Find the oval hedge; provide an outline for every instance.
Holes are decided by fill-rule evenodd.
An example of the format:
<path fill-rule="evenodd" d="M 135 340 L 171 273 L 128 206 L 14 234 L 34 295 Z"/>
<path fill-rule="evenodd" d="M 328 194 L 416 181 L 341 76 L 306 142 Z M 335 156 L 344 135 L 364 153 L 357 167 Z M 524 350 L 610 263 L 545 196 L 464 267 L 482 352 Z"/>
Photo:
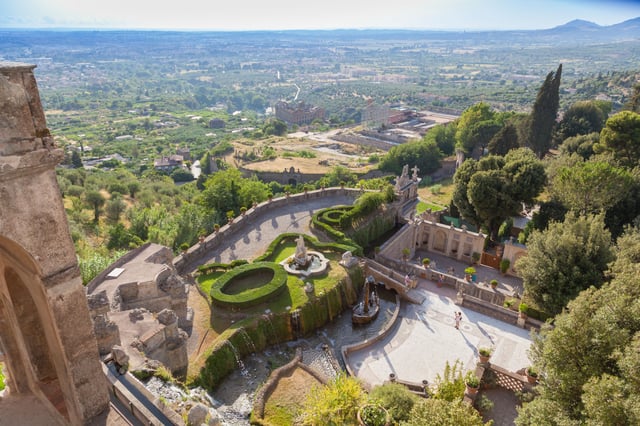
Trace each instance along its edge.
<path fill-rule="evenodd" d="M 265 302 L 278 295 L 287 288 L 287 273 L 281 265 L 273 262 L 255 262 L 257 263 L 248 264 L 237 267 L 221 276 L 211 287 L 210 294 L 213 303 L 220 307 L 235 308 L 248 308 Z M 257 273 L 267 268 L 273 275 L 273 279 L 269 282 L 259 287 L 249 289 L 233 295 L 225 293 L 224 290 L 233 283 L 234 279 Z"/>

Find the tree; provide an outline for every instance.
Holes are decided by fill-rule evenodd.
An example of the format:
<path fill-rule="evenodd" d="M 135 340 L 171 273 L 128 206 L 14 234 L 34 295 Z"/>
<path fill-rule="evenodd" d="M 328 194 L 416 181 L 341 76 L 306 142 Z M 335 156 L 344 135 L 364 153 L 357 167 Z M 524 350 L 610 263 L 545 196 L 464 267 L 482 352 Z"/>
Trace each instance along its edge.
<path fill-rule="evenodd" d="M 492 137 L 487 147 L 490 154 L 499 155 L 504 156 L 511 150 L 519 147 L 518 139 L 518 135 L 516 127 L 512 122 L 508 122 Z"/>
<path fill-rule="evenodd" d="M 624 109 L 630 111 L 638 113 L 640 113 L 640 84 L 636 84 L 633 89 L 633 93 L 628 102 L 624 105 Z"/>
<path fill-rule="evenodd" d="M 628 425 L 640 423 L 640 381 L 637 372 L 640 367 L 640 314 L 640 270 L 638 262 L 640 258 L 640 234 L 637 229 L 629 229 L 618 241 L 616 252 L 617 258 L 610 271 L 613 279 L 599 289 L 589 288 L 568 304 L 567 310 L 555 318 L 554 327 L 546 326 L 534 338 L 530 355 L 542 378 L 537 388 L 540 395 L 520 409 L 516 424 L 520 426 L 571 424 L 620 424 Z"/>
<path fill-rule="evenodd" d="M 425 139 L 418 141 L 409 142 L 392 147 L 386 155 L 382 159 L 378 167 L 381 170 L 394 173 L 398 176 L 402 171 L 404 165 L 417 166 L 421 174 L 425 175 L 433 172 L 439 168 L 442 155 L 436 143 L 432 140 L 429 140 Z"/>
<path fill-rule="evenodd" d="M 566 138 L 559 147 L 560 155 L 566 155 L 577 154 L 585 160 L 589 159 L 595 153 L 594 148 L 599 141 L 600 133 L 592 133 L 585 135 L 580 135 Z"/>
<path fill-rule="evenodd" d="M 603 215 L 595 216 L 578 216 L 569 212 L 562 223 L 552 222 L 545 231 L 533 231 L 527 241 L 528 255 L 516 261 L 516 268 L 522 277 L 526 296 L 530 297 L 542 310 L 550 314 L 556 314 L 562 311 L 569 301 L 573 299 L 583 290 L 592 286 L 599 287 L 604 281 L 607 264 L 613 259 L 610 233 L 605 227 Z"/>
<path fill-rule="evenodd" d="M 600 136 L 600 143 L 598 147 L 602 150 L 612 152 L 615 158 L 623 165 L 633 167 L 640 161 L 640 114 L 629 111 L 623 111 L 614 115 L 608 119 L 605 126 L 602 130 Z"/>
<path fill-rule="evenodd" d="M 71 158 L 71 163 L 74 168 L 83 168 L 83 165 L 82 160 L 80 155 L 77 150 L 76 152 L 75 149 L 72 153 Z"/>
<path fill-rule="evenodd" d="M 629 171 L 623 168 L 614 166 L 605 161 L 592 160 L 579 163 L 570 167 L 563 167 L 558 170 L 552 181 L 551 188 L 551 193 L 553 197 L 559 200 L 568 208 L 580 214 L 597 213 L 606 212 L 624 198 L 633 185 L 633 177 Z"/>
<path fill-rule="evenodd" d="M 466 109 L 456 121 L 456 148 L 465 152 L 465 154 L 470 155 L 478 143 L 478 136 L 482 131 L 481 129 L 484 125 L 479 128 L 477 124 L 485 121 L 489 122 L 494 119 L 494 113 L 491 108 L 487 103 L 481 102 Z M 489 138 L 486 143 L 491 139 Z"/>
<path fill-rule="evenodd" d="M 135 198 L 135 194 L 139 192 L 141 188 L 139 182 L 135 181 L 131 181 L 127 183 L 127 188 L 130 196 L 133 200 Z"/>
<path fill-rule="evenodd" d="M 126 204 L 122 200 L 121 196 L 113 196 L 110 200 L 106 202 L 106 206 L 105 209 L 107 217 L 111 222 L 115 223 L 119 221 L 121 215 L 126 209 Z"/>
<path fill-rule="evenodd" d="M 90 190 L 85 193 L 85 201 L 94 211 L 94 221 L 98 222 L 101 211 L 101 207 L 104 205 L 106 200 L 100 192 L 95 190 Z"/>
<path fill-rule="evenodd" d="M 437 125 L 427 132 L 423 139 L 426 142 L 434 142 L 443 155 L 448 156 L 454 154 L 455 150 L 455 138 L 456 128 L 455 121 L 446 125 Z"/>
<path fill-rule="evenodd" d="M 550 72 L 547 76 L 537 95 L 532 111 L 527 123 L 526 143 L 536 154 L 539 158 L 543 158 L 548 151 L 552 144 L 552 134 L 556 119 L 559 106 L 559 89 L 562 70 L 562 64 L 560 64 L 556 72 Z"/>
<path fill-rule="evenodd" d="M 608 112 L 611 108 L 610 104 L 603 105 L 601 101 L 580 101 L 571 105 L 568 110 L 564 113 L 562 121 L 559 124 L 556 133 L 556 140 L 558 145 L 568 138 L 580 135 L 586 135 L 592 133 L 599 133 L 604 126 Z"/>
<path fill-rule="evenodd" d="M 500 225 L 507 217 L 519 213 L 523 203 L 532 203 L 535 198 L 542 190 L 546 181 L 546 175 L 543 165 L 530 150 L 524 148 L 510 151 L 505 157 L 492 155 L 484 157 L 479 161 L 467 160 L 459 167 L 454 176 L 455 187 L 452 196 L 452 201 L 458 209 L 463 218 L 479 226 L 483 224 L 489 229 L 491 235 L 495 240 Z"/>

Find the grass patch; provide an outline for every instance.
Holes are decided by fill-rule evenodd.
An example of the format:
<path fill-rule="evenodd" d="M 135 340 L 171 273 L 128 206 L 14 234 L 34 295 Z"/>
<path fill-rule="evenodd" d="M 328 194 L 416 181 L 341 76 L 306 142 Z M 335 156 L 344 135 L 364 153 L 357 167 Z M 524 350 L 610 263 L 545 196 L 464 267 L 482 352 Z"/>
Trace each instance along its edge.
<path fill-rule="evenodd" d="M 435 212 L 438 211 L 444 210 L 446 208 L 443 206 L 431 203 L 420 201 L 416 207 L 416 211 L 417 215 L 422 213 L 428 209 L 430 209 Z"/>
<path fill-rule="evenodd" d="M 428 187 L 418 189 L 418 194 L 420 198 L 434 204 L 442 206 L 448 206 L 450 203 L 453 191 L 455 187 L 452 178 L 447 178 L 436 183 Z M 433 188 L 438 191 L 432 191 Z"/>

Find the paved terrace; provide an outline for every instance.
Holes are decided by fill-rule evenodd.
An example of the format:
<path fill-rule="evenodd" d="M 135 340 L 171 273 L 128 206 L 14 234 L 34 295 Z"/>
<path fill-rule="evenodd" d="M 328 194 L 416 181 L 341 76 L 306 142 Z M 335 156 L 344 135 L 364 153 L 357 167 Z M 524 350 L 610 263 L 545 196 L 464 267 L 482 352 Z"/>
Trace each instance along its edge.
<path fill-rule="evenodd" d="M 457 360 L 462 362 L 465 370 L 474 369 L 477 361 L 477 349 L 484 346 L 494 348 L 490 362 L 514 373 L 530 364 L 527 352 L 531 343 L 528 331 L 454 304 L 455 291 L 448 287 L 438 288 L 435 283 L 424 279 L 420 279 L 416 290 L 426 296 L 424 301 L 420 306 L 403 302 L 396 325 L 389 335 L 373 345 L 349 353 L 345 361 L 352 373 L 370 385 L 378 385 L 389 379 L 389 374 L 394 373 L 399 380 L 421 383 L 423 379 L 433 384 L 437 375 L 442 373 L 447 361 L 451 364 Z M 462 312 L 462 322 L 459 330 L 454 329 L 454 314 L 457 310 Z"/>

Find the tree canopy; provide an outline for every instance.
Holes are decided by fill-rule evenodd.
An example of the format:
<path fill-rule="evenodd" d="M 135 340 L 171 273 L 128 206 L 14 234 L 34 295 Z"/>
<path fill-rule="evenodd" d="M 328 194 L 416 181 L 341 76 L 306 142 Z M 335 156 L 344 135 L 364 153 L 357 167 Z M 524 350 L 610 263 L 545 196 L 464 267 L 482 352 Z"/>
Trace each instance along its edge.
<path fill-rule="evenodd" d="M 534 231 L 529 235 L 527 243 L 528 254 L 517 261 L 515 267 L 522 277 L 526 296 L 532 299 L 542 311 L 552 314 L 560 313 L 566 305 L 582 291 L 592 286 L 599 287 L 604 282 L 607 265 L 613 258 L 611 247 L 611 236 L 604 223 L 604 216 L 580 216 L 570 213 L 565 216 L 564 222 L 551 222 L 546 230 Z"/>
<path fill-rule="evenodd" d="M 422 139 L 423 140 L 410 142 L 395 146 L 383 157 L 379 165 L 379 169 L 385 171 L 394 173 L 398 175 L 402 172 L 403 165 L 417 166 L 422 176 L 436 171 L 440 166 L 440 161 L 443 155 L 435 141 L 432 140 Z"/>
<path fill-rule="evenodd" d="M 536 154 L 540 159 L 544 156 L 552 145 L 552 135 L 559 107 L 559 91 L 562 69 L 562 64 L 560 64 L 556 72 L 550 72 L 539 90 L 529 118 L 526 127 L 526 146 L 529 146 Z"/>
<path fill-rule="evenodd" d="M 542 190 L 546 181 L 546 175 L 543 165 L 530 150 L 523 148 L 511 151 L 504 157 L 492 155 L 484 157 L 478 161 L 471 159 L 466 161 L 459 167 L 454 176 L 455 187 L 452 196 L 452 201 L 458 209 L 463 218 L 478 225 L 485 225 L 490 231 L 492 238 L 496 238 L 499 227 L 503 220 L 512 215 L 519 213 L 522 207 L 522 203 L 531 203 Z"/>
<path fill-rule="evenodd" d="M 539 396 L 521 408 L 516 424 L 520 426 L 572 424 L 602 425 L 607 424 L 623 425 L 640 424 L 640 317 L 640 234 L 637 229 L 630 229 L 617 241 L 616 258 L 609 272 L 613 279 L 598 289 L 592 287 L 582 292 L 576 299 L 569 303 L 565 312 L 556 316 L 553 327 L 546 325 L 534 339 L 531 354 L 532 360 L 540 372 Z"/>
<path fill-rule="evenodd" d="M 640 114 L 629 111 L 623 111 L 614 115 L 607 120 L 605 127 L 601 130 L 599 149 L 613 153 L 615 159 L 619 161 L 626 166 L 633 167 L 637 165 L 640 160 Z"/>

